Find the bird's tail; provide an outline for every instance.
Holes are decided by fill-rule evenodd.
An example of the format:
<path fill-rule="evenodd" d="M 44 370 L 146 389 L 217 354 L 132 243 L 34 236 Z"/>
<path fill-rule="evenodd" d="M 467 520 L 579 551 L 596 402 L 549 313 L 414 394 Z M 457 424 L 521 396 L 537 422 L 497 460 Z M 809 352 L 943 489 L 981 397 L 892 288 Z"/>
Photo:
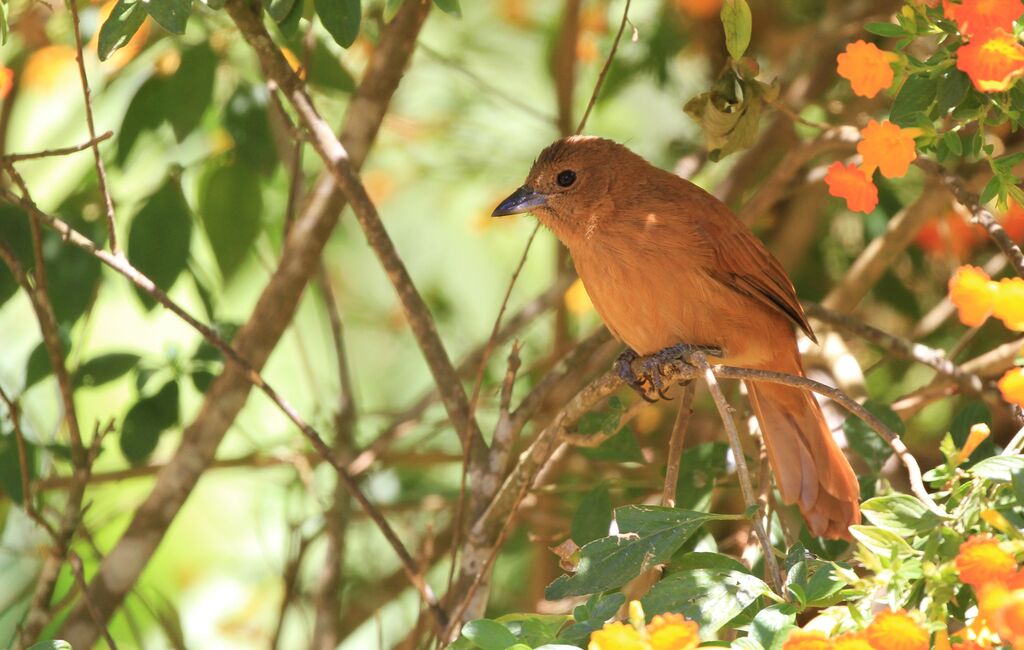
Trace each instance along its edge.
<path fill-rule="evenodd" d="M 797 504 L 813 535 L 834 538 L 850 539 L 849 526 L 860 522 L 858 482 L 850 464 L 834 440 L 817 403 L 809 392 L 785 385 L 747 381 L 749 396 L 762 433 L 767 452 L 783 501 L 788 504 Z M 799 360 L 794 358 L 784 365 L 796 367 L 777 368 L 795 374 L 803 374 Z"/>

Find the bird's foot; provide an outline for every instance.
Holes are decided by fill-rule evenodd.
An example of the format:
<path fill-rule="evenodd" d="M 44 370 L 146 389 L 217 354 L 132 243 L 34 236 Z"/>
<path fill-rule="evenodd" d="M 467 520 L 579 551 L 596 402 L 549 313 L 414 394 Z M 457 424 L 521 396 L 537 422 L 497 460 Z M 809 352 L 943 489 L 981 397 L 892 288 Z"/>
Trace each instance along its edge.
<path fill-rule="evenodd" d="M 619 376 L 645 400 L 649 402 L 657 401 L 651 396 L 652 392 L 663 399 L 668 399 L 666 392 L 665 367 L 677 361 L 689 364 L 690 356 L 696 352 L 721 358 L 724 353 L 720 347 L 682 343 L 659 350 L 653 354 L 641 357 L 629 347 L 620 355 L 614 365 Z M 633 370 L 633 363 L 639 359 L 639 371 Z"/>

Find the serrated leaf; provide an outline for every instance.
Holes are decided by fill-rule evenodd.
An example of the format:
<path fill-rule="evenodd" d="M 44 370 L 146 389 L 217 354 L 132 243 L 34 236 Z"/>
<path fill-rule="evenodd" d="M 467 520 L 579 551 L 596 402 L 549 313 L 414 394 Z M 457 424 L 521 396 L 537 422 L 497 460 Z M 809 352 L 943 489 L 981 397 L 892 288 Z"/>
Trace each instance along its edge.
<path fill-rule="evenodd" d="M 325 28 L 335 41 L 343 48 L 349 48 L 358 36 L 361 20 L 361 0 L 314 0 L 315 10 Z"/>
<path fill-rule="evenodd" d="M 505 650 L 516 643 L 516 637 L 502 624 L 490 619 L 479 619 L 468 622 L 463 626 L 462 635 L 474 643 L 483 650 Z"/>
<path fill-rule="evenodd" d="M 869 499 L 860 506 L 862 512 L 873 525 L 903 537 L 908 537 L 929 533 L 944 522 L 939 516 L 931 511 L 919 499 L 906 494 L 894 493 L 888 495 Z"/>
<path fill-rule="evenodd" d="M 142 1 L 130 2 L 126 0 L 118 0 L 100 29 L 97 45 L 97 52 L 100 60 L 104 61 L 115 51 L 130 41 L 144 21 L 147 15 Z"/>
<path fill-rule="evenodd" d="M 581 501 L 578 509 L 573 518 L 570 533 L 570 537 L 577 545 L 582 546 L 594 540 L 608 535 L 612 516 L 612 504 L 607 486 L 602 484 L 587 493 Z"/>
<path fill-rule="evenodd" d="M 771 589 L 761 580 L 745 571 L 725 565 L 713 566 L 718 554 L 706 553 L 692 553 L 683 557 L 679 562 L 685 566 L 663 578 L 641 599 L 645 612 L 677 612 L 699 623 L 701 640 L 712 640 L 720 628 L 741 613 L 751 604 L 760 598 L 771 594 Z"/>
<path fill-rule="evenodd" d="M 915 74 L 908 77 L 893 102 L 890 114 L 890 120 L 898 125 L 903 127 L 912 126 L 917 123 L 919 117 L 927 114 L 936 97 L 938 84 L 937 80 L 922 74 Z"/>
<path fill-rule="evenodd" d="M 247 166 L 237 161 L 217 166 L 203 178 L 201 187 L 199 211 L 206 234 L 213 249 L 217 263 L 225 279 L 230 279 L 253 250 L 253 246 L 261 231 L 263 205 L 259 173 Z"/>
<path fill-rule="evenodd" d="M 462 15 L 459 0 L 434 0 L 434 5 L 444 12 L 457 18 L 461 18 Z"/>
<path fill-rule="evenodd" d="M 737 61 L 742 58 L 750 42 L 752 27 L 752 15 L 746 0 L 724 0 L 720 14 L 721 21 L 723 25 L 727 50 L 732 58 Z"/>
<path fill-rule="evenodd" d="M 1011 456 L 998 455 L 984 459 L 975 464 L 969 471 L 972 475 L 996 482 L 1009 483 L 1012 479 L 1012 473 L 1024 471 L 1024 456 L 1017 455 Z"/>
<path fill-rule="evenodd" d="M 135 353 L 116 352 L 97 356 L 81 364 L 75 373 L 74 380 L 75 386 L 98 386 L 114 380 L 124 375 L 136 366 L 141 358 Z"/>
<path fill-rule="evenodd" d="M 178 423 L 179 416 L 178 403 L 178 384 L 173 380 L 168 382 L 154 395 L 138 400 L 127 413 L 122 426 L 120 438 L 120 447 L 126 459 L 133 464 L 143 463 L 150 456 L 157 445 L 161 434 Z"/>
<path fill-rule="evenodd" d="M 169 177 L 161 188 L 151 196 L 130 224 L 128 243 L 128 255 L 134 266 L 151 279 L 161 290 L 168 291 L 182 271 L 187 267 L 192 225 L 190 209 L 176 180 Z M 147 309 L 155 305 L 155 300 L 140 290 L 136 293 Z"/>
<path fill-rule="evenodd" d="M 191 0 L 147 0 L 141 3 L 149 15 L 164 29 L 175 34 L 184 34 L 187 22 L 191 12 Z"/>
<path fill-rule="evenodd" d="M 709 521 L 734 518 L 730 516 L 694 512 L 654 506 L 626 506 L 616 510 L 616 520 L 620 531 L 618 535 L 601 538 L 587 544 L 580 549 L 580 561 L 575 575 L 562 575 L 548 586 L 544 594 L 550 600 L 604 591 L 624 584 L 647 569 L 666 561 L 702 526 Z"/>

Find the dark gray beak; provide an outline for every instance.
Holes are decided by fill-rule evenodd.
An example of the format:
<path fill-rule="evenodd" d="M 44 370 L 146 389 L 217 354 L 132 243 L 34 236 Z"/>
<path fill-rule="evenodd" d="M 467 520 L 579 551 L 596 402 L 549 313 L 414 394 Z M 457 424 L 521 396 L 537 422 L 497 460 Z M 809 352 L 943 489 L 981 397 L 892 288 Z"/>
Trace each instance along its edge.
<path fill-rule="evenodd" d="M 545 206 L 547 199 L 546 195 L 536 192 L 531 188 L 527 186 L 522 186 L 498 205 L 492 213 L 491 217 L 498 217 L 529 212 L 535 208 Z"/>

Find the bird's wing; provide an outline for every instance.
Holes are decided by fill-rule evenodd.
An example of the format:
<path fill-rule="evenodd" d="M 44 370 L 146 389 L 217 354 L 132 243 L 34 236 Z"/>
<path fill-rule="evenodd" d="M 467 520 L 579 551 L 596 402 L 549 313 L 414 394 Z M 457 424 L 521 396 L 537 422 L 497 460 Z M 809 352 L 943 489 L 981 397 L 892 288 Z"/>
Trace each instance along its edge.
<path fill-rule="evenodd" d="M 712 262 L 708 267 L 711 277 L 730 288 L 784 314 L 816 342 L 816 338 L 806 319 L 792 283 L 781 265 L 758 238 L 723 205 L 718 202 L 717 209 L 708 212 L 698 225 L 707 237 L 706 245 L 713 251 Z"/>

